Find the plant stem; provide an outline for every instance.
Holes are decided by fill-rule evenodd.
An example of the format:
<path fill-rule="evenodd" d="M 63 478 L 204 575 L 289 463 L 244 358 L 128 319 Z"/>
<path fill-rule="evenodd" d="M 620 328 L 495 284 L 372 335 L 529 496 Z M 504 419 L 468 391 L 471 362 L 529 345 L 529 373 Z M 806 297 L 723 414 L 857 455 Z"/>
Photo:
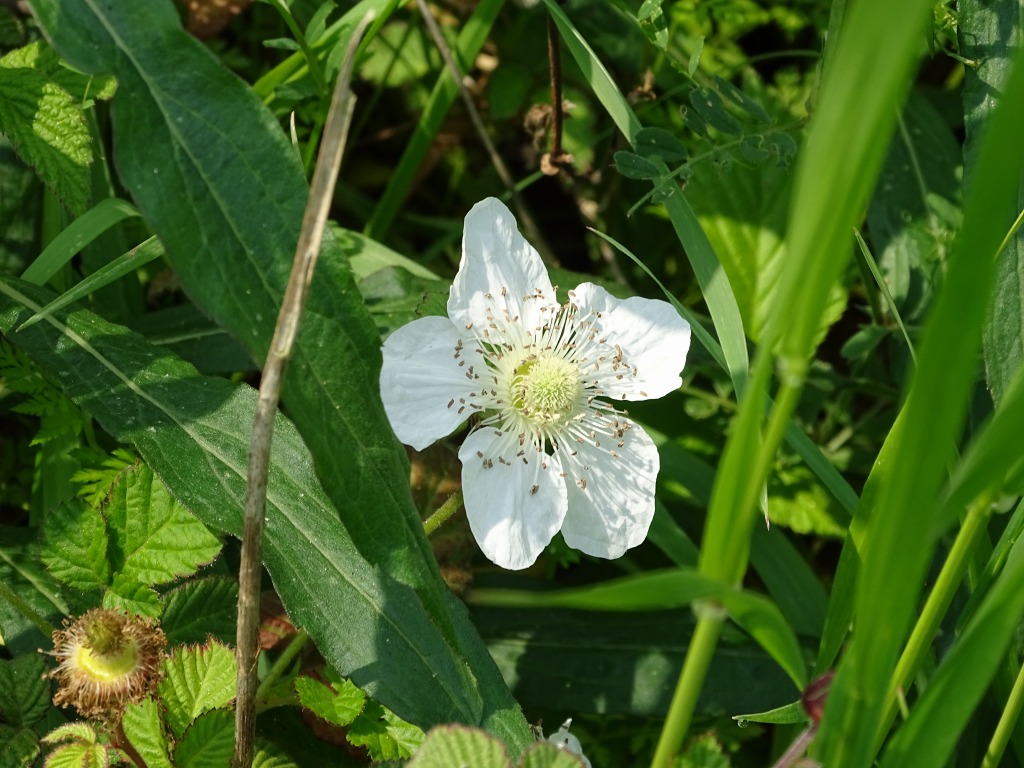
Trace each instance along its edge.
<path fill-rule="evenodd" d="M 272 434 L 284 375 L 298 329 L 320 247 L 345 145 L 355 99 L 349 88 L 355 50 L 372 14 L 368 12 L 352 35 L 334 93 L 298 241 L 294 262 L 263 371 L 250 446 L 244 514 L 238 602 L 238 626 L 236 635 L 237 687 L 235 722 L 235 748 L 232 762 L 233 768 L 251 768 L 255 733 L 256 660 L 259 651 L 258 636 L 262 565 L 262 547 Z"/>
<path fill-rule="evenodd" d="M 560 59 L 559 36 L 553 17 L 548 13 L 547 20 L 547 30 L 551 100 L 552 105 L 550 163 L 557 170 L 564 161 L 562 146 L 563 103 L 562 90 L 562 76 Z"/>
<path fill-rule="evenodd" d="M 429 537 L 443 524 L 455 514 L 461 506 L 463 502 L 463 494 L 461 489 L 456 491 L 435 511 L 423 522 L 424 532 Z"/>
<path fill-rule="evenodd" d="M 876 744 L 879 748 L 895 717 L 899 703 L 898 698 L 912 681 L 967 570 L 974 550 L 985 530 L 991 508 L 991 493 L 983 493 L 970 507 L 939 575 L 895 669 L 887 695 L 885 713 L 876 737 Z"/>
<path fill-rule="evenodd" d="M 1024 708 L 1024 665 L 1019 671 L 1005 708 L 1004 709 L 980 768 L 996 768 L 1000 763 L 1002 756 L 1011 737 L 1014 728 Z"/>
<path fill-rule="evenodd" d="M 656 749 L 650 768 L 670 768 L 672 760 L 679 750 L 687 733 L 695 706 L 720 634 L 724 617 L 700 617 L 696 626 Z"/>
<path fill-rule="evenodd" d="M 275 662 L 260 683 L 255 695 L 258 711 L 260 702 L 265 699 L 268 691 L 286 671 L 292 662 L 305 646 L 309 639 L 308 633 L 300 629 L 296 635 Z"/>

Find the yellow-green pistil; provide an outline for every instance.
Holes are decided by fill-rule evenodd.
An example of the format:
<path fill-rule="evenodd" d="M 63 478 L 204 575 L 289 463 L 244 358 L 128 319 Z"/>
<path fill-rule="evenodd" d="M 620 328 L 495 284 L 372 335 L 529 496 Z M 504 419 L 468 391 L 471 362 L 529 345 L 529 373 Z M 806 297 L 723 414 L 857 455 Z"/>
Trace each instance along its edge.
<path fill-rule="evenodd" d="M 512 389 L 515 399 L 514 406 L 530 419 L 546 423 L 557 422 L 572 414 L 576 410 L 583 387 L 579 369 L 577 365 L 560 357 L 550 356 L 525 361 L 515 369 Z"/>

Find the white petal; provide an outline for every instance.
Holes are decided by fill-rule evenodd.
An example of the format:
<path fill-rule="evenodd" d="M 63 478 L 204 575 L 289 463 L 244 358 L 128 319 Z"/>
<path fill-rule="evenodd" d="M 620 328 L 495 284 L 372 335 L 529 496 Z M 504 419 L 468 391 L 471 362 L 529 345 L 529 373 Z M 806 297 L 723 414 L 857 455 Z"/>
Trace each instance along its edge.
<path fill-rule="evenodd" d="M 506 206 L 495 198 L 487 198 L 474 206 L 466 216 L 460 267 L 452 287 L 448 303 L 448 315 L 461 329 L 472 323 L 478 336 L 487 336 L 494 331 L 487 326 L 494 320 L 511 322 L 518 318 L 517 325 L 531 331 L 540 326 L 557 305 L 552 285 L 538 253 L 519 233 L 515 218 Z"/>
<path fill-rule="evenodd" d="M 690 326 L 668 302 L 637 297 L 620 300 L 610 295 L 604 288 L 585 282 L 570 293 L 570 299 L 584 312 L 599 312 L 602 316 L 595 320 L 598 337 L 604 341 L 602 354 L 610 361 L 621 350 L 624 365 L 614 371 L 608 364 L 600 369 L 600 383 L 605 395 L 618 399 L 639 400 L 659 398 L 677 389 L 682 383 L 680 373 L 684 366 L 690 343 Z"/>
<path fill-rule="evenodd" d="M 561 526 L 566 513 L 567 503 L 565 482 L 561 476 L 561 465 L 557 458 L 537 451 L 527 443 L 525 458 L 516 456 L 521 449 L 516 439 L 510 440 L 508 434 L 501 436 L 493 427 L 476 430 L 467 438 L 458 454 L 463 465 L 462 478 L 465 505 L 471 529 L 484 554 L 497 565 L 513 570 L 523 569 L 533 564 Z"/>
<path fill-rule="evenodd" d="M 632 424 L 620 440 L 625 444 L 618 448 L 619 439 L 597 433 L 600 448 L 586 442 L 573 445 L 577 453 L 573 460 L 564 459 L 569 503 L 569 509 L 561 530 L 567 545 L 591 555 L 606 558 L 616 558 L 645 539 L 654 514 L 655 483 L 660 464 L 659 454 L 652 440 L 639 425 L 621 417 L 618 422 Z M 611 456 L 610 451 L 614 451 L 619 457 Z"/>
<path fill-rule="evenodd" d="M 387 415 L 397 437 L 404 443 L 420 450 L 450 433 L 476 409 L 469 407 L 476 384 L 467 376 L 468 368 L 478 362 L 479 354 L 474 342 L 463 342 L 455 326 L 446 317 L 432 316 L 415 320 L 392 333 L 383 344 L 383 363 L 380 376 L 381 395 Z"/>

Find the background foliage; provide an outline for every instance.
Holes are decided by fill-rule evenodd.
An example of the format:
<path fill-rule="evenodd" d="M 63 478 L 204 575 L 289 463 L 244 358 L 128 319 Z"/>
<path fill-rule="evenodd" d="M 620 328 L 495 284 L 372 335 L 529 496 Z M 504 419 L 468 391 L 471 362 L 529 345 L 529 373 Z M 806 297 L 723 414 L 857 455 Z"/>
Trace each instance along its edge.
<path fill-rule="evenodd" d="M 416 752 L 425 729 L 450 722 L 482 727 L 436 738 L 412 764 L 433 764 L 446 749 L 492 750 L 495 764 L 562 765 L 529 744 L 529 721 L 550 730 L 569 716 L 593 765 L 770 765 L 806 727 L 812 758 L 828 766 L 1020 764 L 1024 758 L 1020 630 L 1024 573 L 1019 549 L 1024 301 L 1020 274 L 1024 104 L 1020 4 L 873 0 L 590 2 L 400 4 L 392 0 L 235 2 L 219 21 L 215 4 L 30 2 L 0 5 L 0 694 L 0 765 L 31 765 L 49 751 L 69 759 L 113 754 L 102 730 L 54 730 L 74 715 L 47 706 L 47 628 L 98 604 L 160 619 L 173 649 L 166 679 L 186 681 L 127 713 L 123 735 L 150 764 L 218 765 L 231 738 L 228 692 L 202 700 L 192 688 L 234 674 L 223 644 L 232 642 L 241 510 L 255 390 L 289 271 L 334 79 L 356 23 L 375 12 L 357 56 L 356 110 L 325 242 L 277 420 L 268 503 L 259 758 L 268 765 L 398 763 Z M 456 270 L 463 213 L 489 194 L 507 198 L 560 285 L 595 279 L 619 294 L 668 298 L 693 323 L 695 341 L 679 392 L 629 409 L 658 442 L 662 464 L 656 517 L 647 542 L 615 562 L 589 560 L 556 541 L 526 574 L 498 573 L 481 559 L 460 517 L 427 539 L 420 522 L 458 488 L 457 436 L 419 455 L 395 441 L 376 393 L 382 336 L 439 305 Z M 541 171 L 552 137 L 548 29 L 557 33 L 566 117 L 559 133 L 570 159 L 551 175 Z M 836 671 L 821 720 L 800 692 L 828 670 Z M 427 9 L 462 76 L 457 84 L 421 14 Z"/>

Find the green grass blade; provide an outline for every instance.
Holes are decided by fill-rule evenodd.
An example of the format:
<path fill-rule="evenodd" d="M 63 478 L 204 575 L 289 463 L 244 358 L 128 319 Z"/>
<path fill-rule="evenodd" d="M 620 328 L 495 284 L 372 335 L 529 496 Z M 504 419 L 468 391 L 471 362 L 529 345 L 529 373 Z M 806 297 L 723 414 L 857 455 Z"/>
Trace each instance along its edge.
<path fill-rule="evenodd" d="M 975 176 L 966 199 L 963 229 L 949 261 L 945 283 L 932 310 L 919 347 L 919 363 L 905 407 L 905 423 L 890 459 L 895 470 L 882 480 L 872 514 L 857 591 L 855 636 L 837 675 L 819 737 L 821 759 L 830 766 L 863 766 L 871 762 L 876 731 L 881 722 L 884 697 L 914 609 L 933 547 L 922 543 L 922 531 L 929 531 L 934 518 L 934 505 L 960 430 L 975 369 L 975 359 L 1000 240 L 1009 223 L 1004 220 L 1005 202 L 1014 195 L 1024 152 L 1018 129 L 1024 118 L 1024 68 L 1017 68 L 986 133 Z"/>
<path fill-rule="evenodd" d="M 77 253 L 111 227 L 127 218 L 140 215 L 139 211 L 127 201 L 107 197 L 75 220 L 49 243 L 43 251 L 23 273 L 22 279 L 40 285 L 44 284 L 65 265 L 69 263 Z"/>
<path fill-rule="evenodd" d="M 151 237 L 132 250 L 118 257 L 91 275 L 89 275 L 60 297 L 29 318 L 18 330 L 23 330 L 56 311 L 76 301 L 83 299 L 93 292 L 114 282 L 124 276 L 133 272 L 145 264 L 164 256 L 163 246 L 156 237 Z"/>

